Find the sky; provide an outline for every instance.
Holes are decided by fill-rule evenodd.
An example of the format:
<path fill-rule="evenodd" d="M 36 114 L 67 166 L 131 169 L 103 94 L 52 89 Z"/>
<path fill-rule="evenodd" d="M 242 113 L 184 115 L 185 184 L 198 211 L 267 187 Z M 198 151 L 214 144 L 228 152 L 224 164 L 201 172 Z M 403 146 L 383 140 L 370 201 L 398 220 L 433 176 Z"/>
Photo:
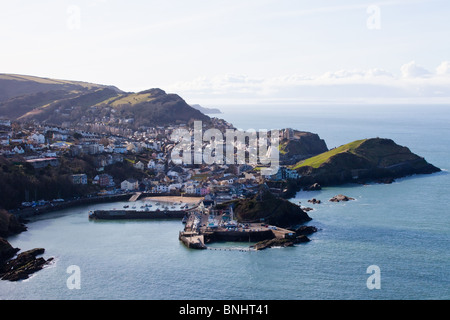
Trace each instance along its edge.
<path fill-rule="evenodd" d="M 294 0 L 131 0 L 127 1 L 111 0 L 20 0 L 8 1 L 0 0 L 0 73 L 24 74 L 58 79 L 77 80 L 116 86 L 125 91 L 135 92 L 157 87 L 171 93 L 177 93 L 189 103 L 216 105 L 227 103 L 270 103 L 282 101 L 288 103 L 450 103 L 450 2 L 446 0 L 390 0 L 376 2 L 360 0 L 318 0 L 314 1 Z"/>

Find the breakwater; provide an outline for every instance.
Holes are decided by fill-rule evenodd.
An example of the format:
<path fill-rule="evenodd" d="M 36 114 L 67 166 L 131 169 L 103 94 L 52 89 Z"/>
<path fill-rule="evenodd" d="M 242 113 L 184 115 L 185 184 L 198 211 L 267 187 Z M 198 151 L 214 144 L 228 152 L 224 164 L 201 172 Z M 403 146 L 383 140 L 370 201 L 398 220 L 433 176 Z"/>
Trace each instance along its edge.
<path fill-rule="evenodd" d="M 89 213 L 89 219 L 109 220 L 128 219 L 183 219 L 186 214 L 186 210 L 180 210 L 166 211 L 162 210 L 150 211 L 126 210 L 96 210 Z"/>

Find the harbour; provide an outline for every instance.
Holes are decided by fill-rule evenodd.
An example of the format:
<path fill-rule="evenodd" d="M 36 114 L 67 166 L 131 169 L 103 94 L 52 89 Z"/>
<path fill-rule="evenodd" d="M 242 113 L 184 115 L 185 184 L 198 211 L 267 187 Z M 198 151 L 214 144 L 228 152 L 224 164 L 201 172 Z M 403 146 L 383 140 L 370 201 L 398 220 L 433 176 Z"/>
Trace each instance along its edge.
<path fill-rule="evenodd" d="M 233 208 L 231 205 L 225 210 L 218 210 L 213 206 L 205 206 L 202 201 L 197 210 L 189 212 L 184 230 L 179 233 L 179 240 L 189 248 L 196 249 L 208 249 L 207 244 L 215 242 L 246 242 L 250 243 L 277 238 L 278 239 L 287 239 L 296 237 L 296 233 L 290 230 L 266 224 L 263 222 L 240 222 L 236 221 L 233 213 Z"/>
<path fill-rule="evenodd" d="M 102 209 L 89 211 L 89 220 L 146 220 L 167 219 L 180 220 L 184 225 L 184 229 L 179 232 L 178 238 L 188 249 L 208 249 L 208 244 L 216 242 L 240 242 L 251 243 L 273 239 L 284 239 L 295 238 L 296 234 L 290 230 L 266 224 L 260 221 L 256 222 L 238 222 L 235 218 L 231 204 L 227 209 L 216 210 L 213 202 L 209 201 L 201 201 L 190 208 L 182 202 L 177 204 L 179 209 L 174 209 L 175 205 L 166 204 L 161 206 L 159 202 L 154 205 L 159 208 L 155 210 L 150 210 L 153 204 L 146 203 L 140 206 L 141 210 L 137 210 L 134 204 L 130 210 L 128 205 L 124 205 L 124 209 Z"/>

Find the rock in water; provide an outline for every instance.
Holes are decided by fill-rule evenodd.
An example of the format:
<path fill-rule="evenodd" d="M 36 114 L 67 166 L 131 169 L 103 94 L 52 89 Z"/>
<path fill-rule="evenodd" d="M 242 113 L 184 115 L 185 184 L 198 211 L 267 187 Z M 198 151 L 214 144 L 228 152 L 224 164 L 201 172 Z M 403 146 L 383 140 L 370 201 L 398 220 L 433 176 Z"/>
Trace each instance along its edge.
<path fill-rule="evenodd" d="M 314 226 L 301 226 L 295 230 L 296 235 L 300 236 L 303 235 L 309 235 L 318 231 L 318 229 Z"/>
<path fill-rule="evenodd" d="M 286 247 L 295 245 L 293 239 L 285 239 L 273 238 L 275 239 L 264 240 L 259 242 L 254 245 L 254 249 L 259 250 L 261 250 L 272 247 Z"/>
<path fill-rule="evenodd" d="M 42 255 L 45 250 L 42 248 L 36 248 L 24 252 L 19 254 L 16 258 L 8 261 L 2 266 L 0 266 L 0 276 L 2 280 L 17 281 L 21 280 L 26 279 L 33 273 L 37 271 L 42 269 L 48 263 L 54 259 L 49 257 L 48 261 L 41 257 L 37 258 L 38 255 Z"/>
<path fill-rule="evenodd" d="M 354 200 L 356 199 L 340 194 L 338 195 L 337 195 L 330 199 L 329 201 L 334 202 L 347 201 Z"/>
<path fill-rule="evenodd" d="M 318 191 L 322 189 L 320 185 L 321 184 L 315 183 L 309 186 L 304 188 L 303 190 L 306 191 Z"/>
<path fill-rule="evenodd" d="M 299 235 L 298 237 L 286 239 L 287 238 L 277 238 L 266 240 L 261 241 L 255 244 L 253 247 L 256 250 L 262 250 L 267 248 L 276 247 L 289 247 L 294 245 L 295 244 L 308 242 L 311 240 L 305 235 Z"/>

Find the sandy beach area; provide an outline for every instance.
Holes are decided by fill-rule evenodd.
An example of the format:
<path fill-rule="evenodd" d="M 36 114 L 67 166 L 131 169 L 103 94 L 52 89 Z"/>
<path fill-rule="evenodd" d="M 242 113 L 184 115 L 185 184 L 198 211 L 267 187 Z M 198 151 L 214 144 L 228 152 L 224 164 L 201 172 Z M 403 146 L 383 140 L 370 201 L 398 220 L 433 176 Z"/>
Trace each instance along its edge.
<path fill-rule="evenodd" d="M 140 200 L 144 200 L 155 201 L 161 202 L 178 203 L 182 202 L 183 203 L 191 204 L 195 204 L 203 200 L 203 197 L 191 197 L 171 196 L 158 196 L 156 197 L 147 197 Z"/>

